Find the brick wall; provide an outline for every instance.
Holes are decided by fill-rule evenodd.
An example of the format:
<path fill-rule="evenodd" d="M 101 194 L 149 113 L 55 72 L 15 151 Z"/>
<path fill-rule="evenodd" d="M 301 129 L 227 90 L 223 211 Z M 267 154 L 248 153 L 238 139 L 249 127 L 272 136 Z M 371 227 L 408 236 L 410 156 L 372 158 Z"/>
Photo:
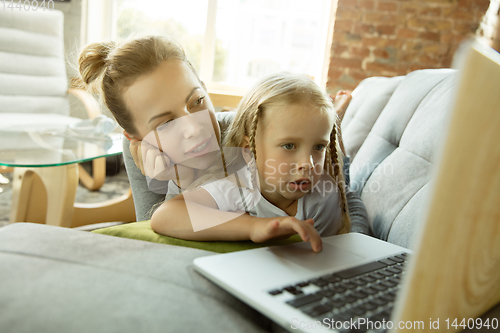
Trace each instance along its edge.
<path fill-rule="evenodd" d="M 390 76 L 403 75 L 418 69 L 449 67 L 455 50 L 462 39 L 468 36 L 474 35 L 490 3 L 489 0 L 417 0 L 413 1 L 403 0 L 338 0 L 334 28 L 327 87 L 332 92 L 342 89 L 352 89 L 364 78 L 374 76 Z"/>

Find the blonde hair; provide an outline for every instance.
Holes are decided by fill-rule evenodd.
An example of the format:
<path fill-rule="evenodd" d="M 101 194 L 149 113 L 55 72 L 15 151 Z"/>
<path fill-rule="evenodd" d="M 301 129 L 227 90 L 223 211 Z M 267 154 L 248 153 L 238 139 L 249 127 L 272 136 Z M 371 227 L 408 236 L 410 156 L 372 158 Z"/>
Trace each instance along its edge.
<path fill-rule="evenodd" d="M 111 42 L 89 44 L 82 49 L 78 59 L 78 68 L 80 76 L 73 80 L 72 86 L 99 93 L 120 126 L 130 134 L 138 134 L 132 116 L 123 99 L 123 92 L 128 87 L 140 76 L 152 72 L 165 60 L 174 59 L 182 61 L 188 65 L 199 80 L 198 76 L 192 65 L 187 59 L 182 47 L 173 40 L 163 36 L 146 36 L 129 40 L 119 44 Z"/>
<path fill-rule="evenodd" d="M 236 116 L 228 129 L 223 142 L 223 147 L 242 147 L 245 143 L 245 136 L 249 137 L 249 145 L 255 159 L 259 158 L 255 146 L 255 137 L 259 120 L 267 110 L 273 107 L 306 102 L 323 111 L 334 113 L 332 101 L 319 87 L 313 80 L 306 76 L 287 73 L 279 73 L 265 77 L 258 82 L 242 100 L 238 106 Z M 342 154 L 340 148 L 340 132 L 337 128 L 336 120 L 330 135 L 330 143 L 326 153 L 324 169 L 336 182 L 340 197 L 342 213 L 342 223 L 339 233 L 348 233 L 350 229 L 350 221 L 347 203 L 342 163 Z"/>

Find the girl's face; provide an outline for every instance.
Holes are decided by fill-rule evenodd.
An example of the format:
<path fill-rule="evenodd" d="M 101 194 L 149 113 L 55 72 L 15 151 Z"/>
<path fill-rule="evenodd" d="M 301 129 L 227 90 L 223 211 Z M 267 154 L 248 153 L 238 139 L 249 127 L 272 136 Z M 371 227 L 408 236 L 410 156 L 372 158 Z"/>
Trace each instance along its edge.
<path fill-rule="evenodd" d="M 139 77 L 124 92 L 124 100 L 132 115 L 133 120 L 138 132 L 137 139 L 143 140 L 155 147 L 159 147 L 169 158 L 170 162 L 197 169 L 205 169 L 213 163 L 214 151 L 219 151 L 220 132 L 213 106 L 210 101 L 208 94 L 188 65 L 181 61 L 172 59 L 164 61 L 152 72 Z"/>
<path fill-rule="evenodd" d="M 323 171 L 326 152 L 334 122 L 332 116 L 326 112 L 320 111 L 309 103 L 298 103 L 296 104 L 273 107 L 264 111 L 264 116 L 259 119 L 256 136 L 257 169 L 259 173 L 261 192 L 265 198 L 282 209 L 302 197 L 313 188 L 319 180 Z"/>

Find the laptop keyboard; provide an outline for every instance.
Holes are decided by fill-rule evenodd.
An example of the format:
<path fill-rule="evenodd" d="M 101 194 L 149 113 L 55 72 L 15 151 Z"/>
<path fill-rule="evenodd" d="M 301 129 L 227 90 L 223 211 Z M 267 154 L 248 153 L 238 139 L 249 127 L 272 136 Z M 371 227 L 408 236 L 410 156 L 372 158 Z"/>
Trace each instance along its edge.
<path fill-rule="evenodd" d="M 269 291 L 270 295 L 280 295 L 285 291 L 296 296 L 285 303 L 297 309 L 318 321 L 326 319 L 330 322 L 357 320 L 359 318 L 366 318 L 373 322 L 389 321 L 401 277 L 404 273 L 405 262 L 409 256 L 406 252 L 397 255 L 331 274 L 324 275 L 320 277 Z M 308 292 L 308 287 L 313 285 L 317 287 L 314 292 Z M 364 332 L 367 330 L 357 326 L 356 332 Z M 340 332 L 351 332 L 350 328 Z"/>

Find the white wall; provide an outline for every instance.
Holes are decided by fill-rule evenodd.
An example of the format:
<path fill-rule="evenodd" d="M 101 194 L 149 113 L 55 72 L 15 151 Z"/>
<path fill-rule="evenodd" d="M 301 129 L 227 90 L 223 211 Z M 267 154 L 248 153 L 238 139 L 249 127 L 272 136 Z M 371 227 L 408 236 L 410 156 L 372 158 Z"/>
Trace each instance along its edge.
<path fill-rule="evenodd" d="M 82 7 L 82 0 L 72 0 L 68 2 L 55 2 L 55 9 L 62 11 L 64 14 L 64 35 L 65 53 L 67 62 L 76 61 L 77 55 L 81 47 L 80 42 Z M 68 79 L 76 75 L 75 69 L 67 65 L 67 71 Z"/>
<path fill-rule="evenodd" d="M 68 2 L 55 2 L 55 9 L 62 11 L 64 14 L 64 39 L 67 75 L 69 83 L 70 79 L 77 75 L 77 61 L 78 55 L 82 47 L 81 39 L 82 17 L 82 4 L 84 0 L 72 0 Z M 77 98 L 70 96 L 70 116 L 86 119 L 87 118 L 87 114 L 83 106 Z M 110 117 L 109 111 L 105 107 L 101 105 L 102 112 Z"/>

